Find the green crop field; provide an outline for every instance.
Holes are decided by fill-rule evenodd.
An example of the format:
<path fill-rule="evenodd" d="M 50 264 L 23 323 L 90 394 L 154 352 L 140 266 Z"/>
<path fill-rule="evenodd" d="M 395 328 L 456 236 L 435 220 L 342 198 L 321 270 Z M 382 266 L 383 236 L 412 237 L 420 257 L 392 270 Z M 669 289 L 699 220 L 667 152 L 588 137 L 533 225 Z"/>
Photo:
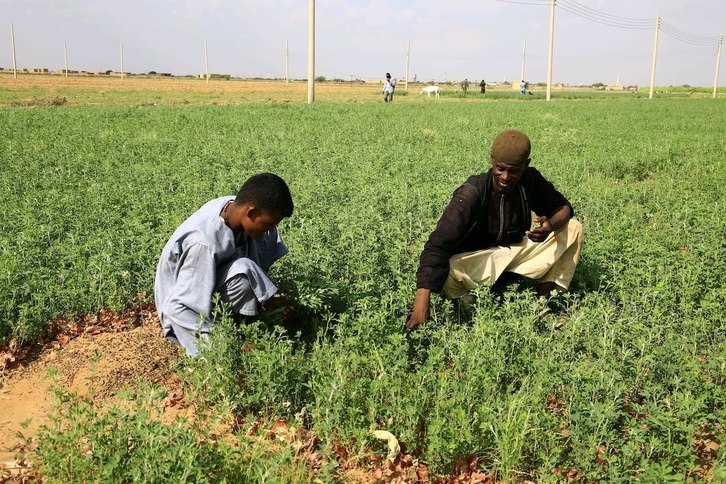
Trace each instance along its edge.
<path fill-rule="evenodd" d="M 296 212 L 280 226 L 291 253 L 273 267 L 273 278 L 298 304 L 305 323 L 297 335 L 259 323 L 220 331 L 220 341 L 237 332 L 256 349 L 239 353 L 221 343 L 198 368 L 197 386 L 238 414 L 288 419 L 315 432 L 326 450 L 339 441 L 355 454 L 376 443 L 370 430 L 388 430 L 400 438 L 434 474 L 451 474 L 458 457 L 477 455 L 482 469 L 495 469 L 503 481 L 557 482 L 567 480 L 556 469 L 577 469 L 579 482 L 705 482 L 726 479 L 726 451 L 717 445 L 726 441 L 726 106 L 723 99 L 618 99 L 551 102 L 457 102 L 110 107 L 64 106 L 0 109 L 0 341 L 34 341 L 57 316 L 108 308 L 122 311 L 140 291 L 152 292 L 157 258 L 176 226 L 208 199 L 234 193 L 249 175 L 272 170 L 289 182 Z M 533 140 L 532 163 L 568 197 L 585 229 L 586 242 L 570 293 L 558 297 L 559 312 L 540 322 L 532 284 L 515 285 L 499 302 L 483 289 L 470 312 L 434 296 L 431 320 L 420 330 L 408 332 L 402 327 L 415 292 L 415 274 L 421 249 L 454 189 L 470 175 L 487 170 L 489 145 L 499 131 L 510 128 L 522 130 Z"/>

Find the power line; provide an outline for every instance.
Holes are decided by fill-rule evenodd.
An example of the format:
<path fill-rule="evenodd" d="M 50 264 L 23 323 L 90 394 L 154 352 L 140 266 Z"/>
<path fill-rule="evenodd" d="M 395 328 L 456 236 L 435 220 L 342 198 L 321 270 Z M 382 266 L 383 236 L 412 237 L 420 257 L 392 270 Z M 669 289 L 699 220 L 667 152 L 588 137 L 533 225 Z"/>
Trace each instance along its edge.
<path fill-rule="evenodd" d="M 679 30 L 662 20 L 661 21 L 661 30 L 677 40 L 694 45 L 717 45 L 719 42 L 719 37 L 701 37 L 688 34 Z"/>
<path fill-rule="evenodd" d="M 561 0 L 555 5 L 561 9 L 580 17 L 599 23 L 620 28 L 639 30 L 653 29 L 652 20 L 636 19 L 628 19 L 623 17 L 619 17 L 601 13 L 583 6 L 571 0 Z"/>
<path fill-rule="evenodd" d="M 585 12 L 589 12 L 593 15 L 604 18 L 608 18 L 614 20 L 633 23 L 646 23 L 652 24 L 652 19 L 635 19 L 623 17 L 607 14 L 578 3 L 573 0 L 559 0 L 560 4 L 565 4 Z"/>

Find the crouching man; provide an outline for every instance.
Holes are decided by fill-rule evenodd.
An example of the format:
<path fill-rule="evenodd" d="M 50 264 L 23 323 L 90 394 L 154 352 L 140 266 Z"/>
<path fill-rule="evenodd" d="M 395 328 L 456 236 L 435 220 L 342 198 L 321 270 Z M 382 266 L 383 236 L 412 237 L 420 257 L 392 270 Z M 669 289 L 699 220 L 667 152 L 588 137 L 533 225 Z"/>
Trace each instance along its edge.
<path fill-rule="evenodd" d="M 519 131 L 507 130 L 497 136 L 492 145 L 490 161 L 492 168 L 486 173 L 471 177 L 457 189 L 424 247 L 417 273 L 417 293 L 405 327 L 411 329 L 417 327 L 429 318 L 431 291 L 451 299 L 460 298 L 479 285 L 493 284 L 505 273 L 513 273 L 539 280 L 537 291 L 538 297 L 547 297 L 554 288 L 565 292 L 571 282 L 583 243 L 582 226 L 573 216 L 572 205 L 539 171 L 530 166 L 531 143 L 527 136 Z M 532 220 L 532 210 L 538 216 Z"/>
<path fill-rule="evenodd" d="M 185 348 L 188 357 L 198 356 L 199 346 L 211 334 L 214 322 L 211 318 L 214 293 L 219 293 L 221 300 L 229 303 L 237 320 L 256 315 L 261 308 L 272 310 L 285 305 L 283 316 L 287 321 L 296 317 L 294 306 L 283 297 L 277 295 L 277 287 L 267 274 L 270 266 L 288 252 L 277 230 L 277 223 L 293 213 L 293 204 L 288 185 L 278 176 L 267 172 L 252 177 L 243 184 L 236 197 L 228 196 L 215 199 L 205 204 L 177 228 L 163 249 L 156 272 L 155 299 L 165 338 Z"/>

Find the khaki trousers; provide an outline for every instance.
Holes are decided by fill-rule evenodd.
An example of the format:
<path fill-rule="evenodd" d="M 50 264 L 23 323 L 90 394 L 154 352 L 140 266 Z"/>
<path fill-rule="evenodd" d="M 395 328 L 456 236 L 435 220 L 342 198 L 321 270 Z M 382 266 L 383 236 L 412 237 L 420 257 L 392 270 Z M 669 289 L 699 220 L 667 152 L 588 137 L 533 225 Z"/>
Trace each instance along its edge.
<path fill-rule="evenodd" d="M 553 282 L 563 290 L 567 289 L 573 277 L 583 244 L 582 226 L 576 219 L 570 219 L 566 225 L 551 233 L 545 241 L 537 244 L 525 236 L 522 241 L 507 247 L 495 247 L 484 250 L 458 254 L 450 259 L 450 271 L 442 291 L 443 296 L 451 299 L 460 298 L 479 285 L 492 284 L 505 272 L 513 272 L 532 279 L 539 279 L 540 283 Z"/>

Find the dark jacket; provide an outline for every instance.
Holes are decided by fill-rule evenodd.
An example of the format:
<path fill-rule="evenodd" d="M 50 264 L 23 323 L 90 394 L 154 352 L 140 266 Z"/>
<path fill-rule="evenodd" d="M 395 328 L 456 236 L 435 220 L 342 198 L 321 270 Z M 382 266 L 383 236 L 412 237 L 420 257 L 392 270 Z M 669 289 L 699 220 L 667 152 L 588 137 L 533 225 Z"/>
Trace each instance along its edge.
<path fill-rule="evenodd" d="M 571 204 L 562 194 L 533 167 L 528 167 L 513 190 L 507 194 L 497 194 L 492 188 L 492 171 L 471 177 L 454 192 L 452 199 L 445 209 L 435 229 L 424 246 L 417 275 L 417 288 L 426 288 L 436 292 L 441 291 L 449 273 L 449 259 L 456 254 L 486 249 L 495 246 L 505 246 L 520 242 L 531 225 L 531 210 L 539 216 L 550 216 L 561 207 L 568 206 L 572 216 L 574 213 Z"/>

